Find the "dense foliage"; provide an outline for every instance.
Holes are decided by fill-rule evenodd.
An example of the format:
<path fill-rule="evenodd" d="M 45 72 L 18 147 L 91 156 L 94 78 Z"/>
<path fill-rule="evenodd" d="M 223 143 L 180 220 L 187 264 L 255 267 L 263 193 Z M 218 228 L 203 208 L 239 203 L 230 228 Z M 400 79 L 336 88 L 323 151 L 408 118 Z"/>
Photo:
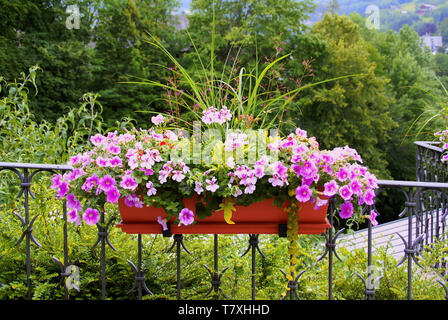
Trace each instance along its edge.
<path fill-rule="evenodd" d="M 0 161 L 66 164 L 70 154 L 84 152 L 85 143 L 90 136 L 126 127 L 131 122 L 137 127 L 148 128 L 152 113 L 167 113 L 191 121 L 191 110 L 180 115 L 181 110 L 173 107 L 187 84 L 179 78 L 179 66 L 145 40 L 148 32 L 169 50 L 196 82 L 203 80 L 204 70 L 212 70 L 205 78 L 210 79 L 227 72 L 231 74 L 226 82 L 237 88 L 240 69 L 255 75 L 286 52 L 290 55 L 269 70 L 269 80 L 259 83 L 267 96 L 275 89 L 282 93 L 304 87 L 291 97 L 283 97 L 291 103 L 278 120 L 278 126 L 286 131 L 299 126 L 308 130 L 309 136 L 316 136 L 324 149 L 347 144 L 356 149 L 378 177 L 405 180 L 415 180 L 413 139 L 435 139 L 433 135 L 446 122 L 435 118 L 446 105 L 444 88 L 448 88 L 448 55 L 442 51 L 434 55 L 421 48 L 419 33 L 436 31 L 448 38 L 448 16 L 445 1 L 436 1 L 439 9 L 421 16 L 411 13 L 405 16 L 388 11 L 382 12 L 383 29 L 379 31 L 366 28 L 365 19 L 358 15 L 339 15 L 350 1 L 333 2 L 313 26 L 307 24 L 315 8 L 313 1 L 259 1 L 193 0 L 187 30 L 178 29 L 174 14 L 177 1 L 113 0 L 34 1 L 28 0 L 0 0 Z M 61 298 L 57 266 L 51 260 L 52 256 L 61 257 L 62 243 L 59 211 L 60 205 L 49 188 L 51 177 L 38 174 L 33 183 L 42 187 L 36 189 L 31 211 L 44 213 L 36 220 L 35 233 L 43 245 L 33 257 L 35 298 L 46 299 Z M 20 299 L 26 295 L 23 250 L 13 246 L 20 235 L 20 226 L 12 212 L 22 213 L 22 204 L 14 198 L 19 189 L 15 175 L 3 172 L 0 182 L 0 258 L 0 282 L 6 285 L 0 292 L 0 298 Z M 156 294 L 153 298 L 171 298 L 175 296 L 174 255 L 160 253 L 169 244 L 167 239 L 152 235 L 145 245 L 147 284 Z M 96 228 L 82 230 L 71 225 L 69 241 L 77 244 L 71 249 L 70 260 L 80 259 L 82 291 L 73 298 L 99 298 L 98 251 L 90 249 L 96 238 Z M 275 237 L 265 237 L 262 247 L 269 260 L 257 259 L 259 298 L 275 299 L 283 293 L 284 278 L 276 268 L 286 266 L 288 262 L 284 254 L 289 243 Z M 111 238 L 119 250 L 108 254 L 108 273 L 111 277 L 110 298 L 126 298 L 134 277 L 125 259 L 135 260 L 135 239 L 115 230 Z M 223 289 L 230 297 L 247 298 L 249 289 L 249 262 L 234 254 L 245 250 L 246 240 L 239 237 L 222 237 L 222 265 L 232 265 L 224 278 Z M 186 298 L 199 298 L 209 287 L 206 271 L 200 263 L 212 264 L 211 250 L 206 250 L 209 238 L 191 236 L 186 242 L 196 256 L 186 256 L 183 285 Z M 304 266 L 314 270 L 303 275 L 298 295 L 305 298 L 325 298 L 326 263 L 310 264 L 309 247 L 318 246 L 318 240 L 300 237 L 299 248 L 303 260 L 298 261 L 297 270 Z M 350 272 L 366 262 L 364 253 L 343 251 L 344 265 L 335 264 L 335 297 L 341 299 L 362 298 L 362 283 Z M 388 271 L 376 299 L 402 299 L 405 294 L 405 271 L 380 254 L 377 258 Z M 426 280 L 416 275 L 415 298 L 442 298 L 440 286 L 425 286 Z M 400 199 L 392 203 L 380 203 L 381 222 L 396 218 L 396 213 L 402 211 Z M 66 23 L 68 5 L 77 5 L 81 14 L 79 29 L 68 29 Z M 419 1 L 394 1 L 383 0 L 380 8 L 395 5 L 414 10 Z M 159 86 L 135 85 L 128 82 L 143 81 L 177 86 L 179 92 L 165 90 Z M 328 79 L 357 74 L 357 76 L 320 84 Z M 207 98 L 214 98 L 204 86 L 203 91 Z M 356 1 L 362 12 L 366 2 Z M 244 121 L 256 121 L 247 114 Z M 252 88 L 253 82 L 248 81 L 245 87 Z M 248 98 L 247 90 L 240 95 Z"/>
<path fill-rule="evenodd" d="M 412 138 L 405 138 L 406 131 L 431 101 L 419 88 L 434 92 L 440 91 L 440 86 L 434 76 L 435 71 L 446 86 L 446 54 L 438 53 L 436 57 L 421 50 L 417 33 L 406 26 L 399 32 L 368 30 L 362 17 L 326 16 L 311 29 L 305 22 L 317 7 L 310 1 L 287 1 L 269 4 L 263 1 L 220 1 L 198 0 L 192 2 L 188 28 L 184 30 L 176 28 L 176 1 L 113 1 L 77 0 L 69 4 L 78 6 L 81 14 L 79 29 L 69 29 L 64 25 L 70 14 L 65 11 L 67 2 L 2 1 L 2 6 L 12 13 L 5 16 L 0 41 L 4 49 L 0 54 L 0 74 L 10 81 L 37 63 L 43 71 L 37 80 L 39 94 L 30 101 L 30 111 L 37 119 L 53 123 L 77 103 L 85 92 L 99 93 L 97 100 L 103 107 L 103 121 L 110 126 L 124 117 L 134 119 L 138 127 L 147 127 L 149 119 L 138 112 L 163 112 L 169 92 L 149 86 L 139 86 L 122 83 L 144 79 L 168 83 L 179 80 L 167 69 L 176 67 L 162 53 L 144 41 L 148 32 L 162 41 L 165 46 L 197 80 L 204 63 L 208 68 L 211 46 L 212 16 L 215 12 L 215 31 L 213 68 L 217 74 L 235 69 L 234 78 L 242 67 L 255 74 L 281 52 L 291 53 L 290 57 L 271 70 L 277 81 L 263 84 L 265 90 L 281 88 L 288 90 L 327 78 L 359 73 L 363 78 L 349 79 L 304 91 L 292 99 L 292 104 L 282 119 L 292 119 L 293 125 L 305 128 L 327 147 L 345 144 L 357 149 L 380 178 L 413 179 Z M 339 123 L 339 116 L 348 117 L 345 123 Z M 197 61 L 197 52 L 202 62 Z M 347 6 L 339 1 L 341 7 Z"/>
<path fill-rule="evenodd" d="M 53 257 L 63 261 L 63 245 L 60 201 L 55 201 L 49 188 L 35 189 L 37 201 L 31 201 L 31 212 L 46 211 L 35 222 L 34 235 L 43 247 L 32 247 L 32 277 L 33 299 L 46 300 L 59 300 L 64 298 L 64 290 L 60 283 L 60 268 L 51 258 Z M 5 256 L 0 260 L 0 283 L 4 285 L 0 290 L 0 299 L 25 299 L 27 292 L 26 282 L 25 251 L 22 245 L 14 246 L 20 236 L 19 224 L 11 209 L 2 209 L 0 239 L 0 253 Z M 80 292 L 69 290 L 70 299 L 95 300 L 101 298 L 100 266 L 100 250 L 91 248 L 97 237 L 97 228 L 82 228 L 71 223 L 68 228 L 69 261 L 79 267 Z M 147 286 L 155 295 L 144 295 L 142 299 L 176 299 L 176 251 L 167 252 L 173 240 L 157 235 L 143 235 L 143 265 Z M 126 260 L 137 263 L 137 241 L 135 235 L 128 235 L 113 227 L 109 239 L 117 251 L 107 249 L 106 271 L 107 277 L 107 299 L 136 299 L 136 292 L 129 292 L 135 281 L 135 274 Z M 248 236 L 219 236 L 219 269 L 229 268 L 222 277 L 221 289 L 231 299 L 251 299 L 251 254 L 241 257 L 248 245 Z M 182 268 L 181 299 L 203 299 L 210 287 L 210 276 L 202 264 L 213 267 L 213 236 L 185 235 L 184 242 L 191 255 L 182 251 L 181 262 Z M 256 299 L 279 300 L 285 292 L 286 280 L 278 268 L 288 271 L 288 260 L 284 253 L 288 247 L 288 240 L 275 236 L 260 236 L 260 248 L 266 257 L 256 256 Z M 298 283 L 298 296 L 306 300 L 324 300 L 328 298 L 328 259 L 316 263 L 317 258 L 324 252 L 323 237 L 315 236 L 299 236 L 297 271 L 306 270 Z M 339 244 L 338 254 L 342 261 L 335 259 L 333 272 L 334 278 L 333 298 L 339 300 L 361 300 L 364 296 L 364 286 L 357 273 L 366 278 L 367 254 L 361 249 L 349 251 Z M 373 262 L 378 271 L 375 276 L 383 275 L 375 294 L 376 300 L 406 300 L 407 276 L 407 264 L 396 267 L 396 261 L 385 246 L 375 254 Z M 444 290 L 436 281 L 441 279 L 430 269 L 446 252 L 442 244 L 431 253 L 426 253 L 419 261 L 424 267 L 425 278 L 417 269 L 413 276 L 413 299 L 419 299 L 444 300 Z M 214 299 L 214 292 L 205 299 Z"/>

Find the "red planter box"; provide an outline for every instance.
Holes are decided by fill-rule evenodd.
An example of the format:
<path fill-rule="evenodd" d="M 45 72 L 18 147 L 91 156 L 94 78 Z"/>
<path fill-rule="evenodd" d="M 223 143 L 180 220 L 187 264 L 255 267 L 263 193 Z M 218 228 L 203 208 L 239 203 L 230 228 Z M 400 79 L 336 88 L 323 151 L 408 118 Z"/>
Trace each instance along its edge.
<path fill-rule="evenodd" d="M 286 201 L 280 209 L 273 204 L 273 199 L 266 199 L 263 201 L 254 203 L 248 206 L 235 206 L 236 210 L 233 213 L 232 220 L 236 224 L 227 224 L 224 219 L 223 211 L 213 212 L 212 216 L 200 220 L 195 217 L 196 223 L 188 226 L 179 226 L 173 223 L 170 224 L 170 230 L 171 234 L 279 234 L 279 225 L 287 224 L 287 214 L 283 210 L 288 204 Z M 122 219 L 121 223 L 117 225 L 124 232 L 130 234 L 162 234 L 162 227 L 157 221 L 158 215 L 166 219 L 166 214 L 164 208 L 144 207 L 142 208 L 128 207 L 124 202 L 123 198 L 119 200 L 119 208 Z M 330 225 L 326 217 L 328 204 L 314 210 L 315 204 L 308 202 L 300 204 L 300 209 L 298 213 L 299 228 L 298 234 L 322 234 Z M 183 201 L 186 208 L 195 211 L 195 199 L 184 199 Z"/>

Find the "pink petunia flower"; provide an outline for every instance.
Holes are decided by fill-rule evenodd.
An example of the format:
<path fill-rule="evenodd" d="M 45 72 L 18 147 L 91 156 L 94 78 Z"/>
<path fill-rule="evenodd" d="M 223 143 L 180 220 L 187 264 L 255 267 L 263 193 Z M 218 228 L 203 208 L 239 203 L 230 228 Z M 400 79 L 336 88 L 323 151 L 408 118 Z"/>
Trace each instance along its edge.
<path fill-rule="evenodd" d="M 76 197 L 71 193 L 66 196 L 67 202 L 67 207 L 74 210 L 79 211 L 83 210 L 82 209 L 82 207 L 80 201 L 76 199 Z"/>
<path fill-rule="evenodd" d="M 362 183 L 357 179 L 353 179 L 349 184 L 349 186 L 353 193 L 358 196 L 362 194 Z"/>
<path fill-rule="evenodd" d="M 112 154 L 117 155 L 121 152 L 121 150 L 120 146 L 111 144 L 108 148 L 107 151 Z"/>
<path fill-rule="evenodd" d="M 376 219 L 376 218 L 378 215 L 378 214 L 375 210 L 371 210 L 370 215 L 370 220 L 373 226 L 379 225 L 378 224 L 378 223 Z"/>
<path fill-rule="evenodd" d="M 95 174 L 91 174 L 93 175 L 88 178 L 87 178 L 85 182 L 81 188 L 83 190 L 87 192 L 91 190 L 94 187 L 98 185 L 99 185 L 99 177 Z"/>
<path fill-rule="evenodd" d="M 339 189 L 339 193 L 342 198 L 346 201 L 351 200 L 353 193 L 350 188 L 346 185 Z"/>
<path fill-rule="evenodd" d="M 112 203 L 117 203 L 120 197 L 120 195 L 119 190 L 115 187 L 112 188 L 106 192 L 107 199 L 106 200 L 107 202 Z"/>
<path fill-rule="evenodd" d="M 69 190 L 67 182 L 63 181 L 59 184 L 59 189 L 57 193 L 58 197 L 63 197 L 67 194 Z"/>
<path fill-rule="evenodd" d="M 71 210 L 68 212 L 67 221 L 71 223 L 75 223 L 75 225 L 77 225 L 81 224 L 81 220 L 79 216 L 77 211 L 75 210 Z"/>
<path fill-rule="evenodd" d="M 116 183 L 115 179 L 110 175 L 106 175 L 99 179 L 99 189 L 105 192 L 106 192 L 115 187 Z"/>
<path fill-rule="evenodd" d="M 54 189 L 59 188 L 60 185 L 62 181 L 62 175 L 60 174 L 55 174 L 52 179 L 52 186 L 49 188 Z"/>
<path fill-rule="evenodd" d="M 328 197 L 330 197 L 334 196 L 337 192 L 339 187 L 336 182 L 335 180 L 331 180 L 331 181 L 324 184 L 324 195 Z"/>
<path fill-rule="evenodd" d="M 296 188 L 296 199 L 300 202 L 307 202 L 311 199 L 312 195 L 312 192 L 308 185 L 303 185 Z"/>
<path fill-rule="evenodd" d="M 341 168 L 337 174 L 337 178 L 342 182 L 347 180 L 349 176 L 349 172 L 345 168 Z"/>
<path fill-rule="evenodd" d="M 340 217 L 343 219 L 347 219 L 351 217 L 353 213 L 353 204 L 350 202 L 346 202 L 342 204 L 341 203 L 340 212 Z"/>
<path fill-rule="evenodd" d="M 83 215 L 83 219 L 86 224 L 89 225 L 95 225 L 99 220 L 99 214 L 98 210 L 90 208 L 87 208 L 84 213 Z"/>
<path fill-rule="evenodd" d="M 124 189 L 131 190 L 131 191 L 135 190 L 138 186 L 138 184 L 134 178 L 133 176 L 127 174 L 123 176 L 121 182 L 120 181 L 120 186 Z"/>
<path fill-rule="evenodd" d="M 122 159 L 118 156 L 116 156 L 114 157 L 109 160 L 109 166 L 112 167 L 117 167 L 121 168 L 122 166 Z"/>
<path fill-rule="evenodd" d="M 374 198 L 376 197 L 375 193 L 371 190 L 367 190 L 363 196 L 363 200 L 365 204 L 369 205 L 373 205 L 374 203 Z"/>
<path fill-rule="evenodd" d="M 314 177 L 318 172 L 318 170 L 314 164 L 310 161 L 306 161 L 303 165 L 300 171 L 300 174 L 306 179 L 313 179 Z"/>
<path fill-rule="evenodd" d="M 109 161 L 110 160 L 104 157 L 100 156 L 96 159 L 96 162 L 97 166 L 102 167 L 108 167 L 110 165 Z"/>
<path fill-rule="evenodd" d="M 91 143 L 95 146 L 99 147 L 100 146 L 104 143 L 106 138 L 102 135 L 100 134 L 96 134 L 90 138 Z"/>
<path fill-rule="evenodd" d="M 162 219 L 162 217 L 160 216 L 158 216 L 157 221 L 160 225 L 161 224 L 163 231 L 164 231 L 168 230 L 167 223 L 166 219 Z"/>
<path fill-rule="evenodd" d="M 187 208 L 183 208 L 185 209 L 182 209 L 179 215 L 179 220 L 181 225 L 182 224 L 186 226 L 192 224 L 194 220 L 194 215 L 193 211 Z"/>

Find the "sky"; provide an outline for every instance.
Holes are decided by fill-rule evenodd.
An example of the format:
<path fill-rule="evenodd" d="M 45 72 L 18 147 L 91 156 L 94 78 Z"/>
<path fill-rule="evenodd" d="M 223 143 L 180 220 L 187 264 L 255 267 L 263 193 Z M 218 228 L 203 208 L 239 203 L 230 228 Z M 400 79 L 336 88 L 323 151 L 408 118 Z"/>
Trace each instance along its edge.
<path fill-rule="evenodd" d="M 179 1 L 181 5 L 181 6 L 179 10 L 177 11 L 181 12 L 189 9 L 189 8 L 191 1 L 192 0 L 181 0 Z"/>

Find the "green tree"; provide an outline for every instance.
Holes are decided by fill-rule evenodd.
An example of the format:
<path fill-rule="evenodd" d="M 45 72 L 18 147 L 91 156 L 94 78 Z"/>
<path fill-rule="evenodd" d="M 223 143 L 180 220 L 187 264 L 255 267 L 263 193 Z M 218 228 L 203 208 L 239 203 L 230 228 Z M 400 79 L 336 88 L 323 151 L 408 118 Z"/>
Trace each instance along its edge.
<path fill-rule="evenodd" d="M 387 94 L 386 88 L 389 81 L 386 77 L 375 74 L 376 64 L 370 60 L 369 47 L 366 41 L 362 38 L 358 26 L 345 16 L 327 15 L 313 27 L 312 32 L 318 35 L 327 42 L 327 47 L 324 55 L 315 62 L 316 81 L 346 75 L 362 75 L 329 83 L 314 88 L 302 99 L 303 107 L 303 114 L 299 122 L 322 142 L 324 148 L 332 148 L 346 144 L 358 150 L 365 162 L 383 178 L 390 177 L 387 167 L 386 153 L 383 148 L 390 139 L 389 131 L 396 125 L 391 118 L 389 107 L 394 100 Z"/>
<path fill-rule="evenodd" d="M 1 21 L 6 25 L 3 33 L 0 37 L 0 46 L 5 49 L 0 52 L 0 73 L 10 79 L 20 72 L 24 72 L 34 65 L 39 65 L 45 72 L 38 79 L 37 85 L 41 92 L 30 104 L 31 111 L 41 119 L 55 120 L 60 115 L 67 110 L 67 106 L 78 104 L 80 95 L 88 90 L 94 70 L 90 62 L 92 54 L 92 48 L 88 46 L 91 32 L 90 28 L 93 22 L 93 0 L 55 1 L 42 0 L 40 1 L 5 1 L 5 9 L 6 19 Z M 69 5 L 76 5 L 80 13 L 80 20 L 79 29 L 67 29 L 66 20 L 69 15 L 66 10 Z"/>
<path fill-rule="evenodd" d="M 167 62 L 164 58 L 162 53 L 144 41 L 147 36 L 147 32 L 163 40 L 165 45 L 175 52 L 180 50 L 180 44 L 174 28 L 175 21 L 171 14 L 178 4 L 177 0 L 158 1 L 136 0 L 119 1 L 113 0 L 103 0 L 98 8 L 98 20 L 94 30 L 94 40 L 95 44 L 94 63 L 98 70 L 91 90 L 99 93 L 104 110 L 104 120 L 110 124 L 126 115 L 138 120 L 139 126 L 145 126 L 149 118 L 145 118 L 134 112 L 151 110 L 162 111 L 164 107 L 162 100 L 162 90 L 147 86 L 140 86 L 133 84 L 124 84 L 119 82 L 138 81 L 145 79 L 156 80 L 167 79 Z"/>
<path fill-rule="evenodd" d="M 447 18 L 440 22 L 439 26 L 439 30 L 445 44 L 446 43 L 448 42 L 448 18 Z"/>
<path fill-rule="evenodd" d="M 295 45 L 296 39 L 308 29 L 305 23 L 316 6 L 309 0 L 300 1 L 288 0 L 271 1 L 257 0 L 246 0 L 242 1 L 228 0 L 193 0 L 191 6 L 192 15 L 188 18 L 190 22 L 188 30 L 202 58 L 206 61 L 210 61 L 211 33 L 214 25 L 215 34 L 214 41 L 214 47 L 216 58 L 216 69 L 220 71 L 230 52 L 229 60 L 238 56 L 240 60 L 240 65 L 246 68 L 253 67 L 255 61 L 271 56 L 274 51 L 286 45 L 289 50 Z M 213 14 L 215 18 L 213 23 Z"/>
<path fill-rule="evenodd" d="M 429 139 L 423 135 L 416 137 L 418 126 L 413 127 L 414 122 L 434 101 L 424 90 L 436 93 L 440 91 L 440 87 L 434 76 L 435 64 L 433 55 L 426 49 L 422 49 L 419 34 L 406 24 L 397 32 L 390 31 L 380 32 L 366 28 L 364 20 L 359 15 L 355 14 L 350 18 L 358 24 L 362 36 L 370 45 L 371 58 L 377 65 L 376 73 L 391 80 L 386 87 L 388 95 L 394 98 L 394 102 L 390 106 L 390 110 L 393 120 L 399 125 L 390 131 L 391 141 L 384 147 L 387 151 L 388 167 L 394 179 L 403 180 L 415 180 L 415 147 L 413 142 L 417 139 Z"/>

